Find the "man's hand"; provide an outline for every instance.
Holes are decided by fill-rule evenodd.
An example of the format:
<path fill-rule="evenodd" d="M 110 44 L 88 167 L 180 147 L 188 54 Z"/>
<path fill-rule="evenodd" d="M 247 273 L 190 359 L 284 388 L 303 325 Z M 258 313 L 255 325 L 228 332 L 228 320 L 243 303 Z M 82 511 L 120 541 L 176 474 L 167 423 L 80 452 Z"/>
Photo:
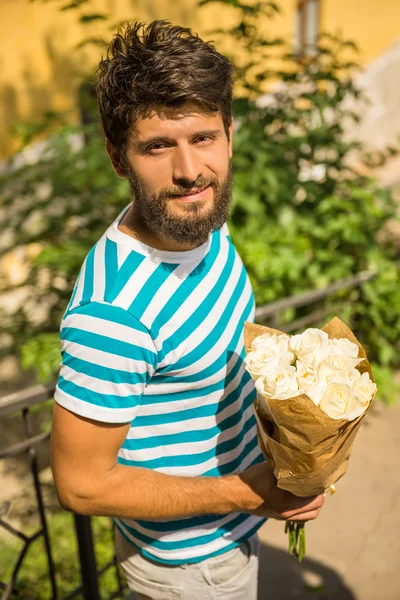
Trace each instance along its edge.
<path fill-rule="evenodd" d="M 277 487 L 276 483 L 276 479 L 266 462 L 254 466 L 245 471 L 238 476 L 241 481 L 245 486 L 243 489 L 243 495 L 241 501 L 242 505 L 242 510 L 251 514 L 268 517 L 280 520 L 300 521 L 303 522 L 315 519 L 318 515 L 324 502 L 324 495 L 322 494 L 316 496 L 304 497 L 299 497 Z"/>

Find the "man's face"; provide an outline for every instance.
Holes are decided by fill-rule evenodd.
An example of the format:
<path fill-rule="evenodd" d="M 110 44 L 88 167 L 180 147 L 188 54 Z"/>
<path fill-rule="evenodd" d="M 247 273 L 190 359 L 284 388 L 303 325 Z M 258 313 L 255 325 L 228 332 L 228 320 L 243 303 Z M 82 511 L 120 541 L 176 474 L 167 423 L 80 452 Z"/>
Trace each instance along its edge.
<path fill-rule="evenodd" d="M 188 104 L 178 108 L 155 110 L 135 122 L 127 145 L 125 168 L 135 200 L 135 209 L 150 231 L 161 237 L 181 243 L 196 244 L 203 243 L 211 232 L 221 227 L 227 219 L 231 194 L 231 172 L 230 168 L 232 129 L 228 140 L 221 115 Z"/>

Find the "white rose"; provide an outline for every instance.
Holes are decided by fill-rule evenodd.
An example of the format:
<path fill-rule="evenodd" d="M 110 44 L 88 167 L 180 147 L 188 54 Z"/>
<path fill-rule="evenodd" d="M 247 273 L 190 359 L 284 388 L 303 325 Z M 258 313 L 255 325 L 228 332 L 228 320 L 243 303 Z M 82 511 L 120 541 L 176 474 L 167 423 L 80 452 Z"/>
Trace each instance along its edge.
<path fill-rule="evenodd" d="M 263 350 L 267 348 L 278 348 L 282 351 L 289 351 L 289 347 L 290 337 L 286 334 L 266 333 L 268 334 L 263 334 L 255 338 L 252 343 L 251 348 L 254 351 Z"/>
<path fill-rule="evenodd" d="M 270 370 L 264 377 L 260 377 L 256 382 L 256 389 L 261 395 L 278 400 L 284 400 L 299 395 L 300 393 L 297 382 L 295 367 L 288 365 L 279 365 L 279 366 Z"/>
<path fill-rule="evenodd" d="M 360 377 L 353 381 L 353 389 L 360 403 L 364 405 L 368 405 L 371 400 L 376 392 L 377 388 L 376 383 L 372 382 L 368 373 L 369 372 L 364 372 Z"/>
<path fill-rule="evenodd" d="M 275 368 L 279 365 L 279 357 L 278 359 L 279 352 L 277 348 L 266 348 L 262 351 L 254 351 L 247 354 L 244 360 L 248 371 L 252 376 L 255 379 L 266 374 L 270 369 Z"/>
<path fill-rule="evenodd" d="M 339 371 L 329 376 L 326 380 L 327 384 L 334 383 L 342 383 L 353 387 L 353 382 L 360 377 L 361 377 L 361 373 L 356 369 L 352 369 L 348 371 Z"/>
<path fill-rule="evenodd" d="M 361 377 L 361 374 L 359 370 L 355 368 L 348 371 L 347 371 L 346 375 L 352 384 L 358 379 Z"/>
<path fill-rule="evenodd" d="M 328 346 L 329 338 L 325 332 L 315 328 L 310 328 L 305 330 L 302 334 L 295 335 L 290 338 L 290 347 L 303 362 L 318 364 L 323 360 L 327 346 Z"/>
<path fill-rule="evenodd" d="M 319 406 L 329 417 L 336 420 L 341 419 L 345 419 L 350 421 L 355 419 L 364 413 L 367 407 L 367 405 L 360 403 L 351 385 L 339 382 L 331 382 L 325 387 Z"/>
<path fill-rule="evenodd" d="M 330 345 L 345 354 L 353 358 L 358 358 L 359 351 L 359 347 L 357 345 L 346 338 L 334 338 L 330 340 Z"/>
<path fill-rule="evenodd" d="M 338 351 L 336 347 L 328 347 L 323 360 L 320 365 L 321 372 L 328 380 L 338 373 L 342 372 L 346 373 L 355 369 L 364 359 L 362 358 L 353 358 L 347 354 L 343 354 L 340 350 Z"/>
<path fill-rule="evenodd" d="M 290 365 L 294 358 L 294 354 L 288 351 L 290 336 L 273 334 L 264 334 L 254 339 L 251 346 L 251 350 L 244 359 L 247 369 L 254 379 L 260 376 L 266 375 L 271 368 L 275 368 L 280 364 Z"/>
<path fill-rule="evenodd" d="M 307 394 L 312 401 L 318 406 L 319 402 L 320 402 L 326 381 L 325 377 L 317 366 L 311 363 L 305 363 L 298 359 L 296 363 L 297 375 L 297 380 L 299 388 L 303 393 Z"/>

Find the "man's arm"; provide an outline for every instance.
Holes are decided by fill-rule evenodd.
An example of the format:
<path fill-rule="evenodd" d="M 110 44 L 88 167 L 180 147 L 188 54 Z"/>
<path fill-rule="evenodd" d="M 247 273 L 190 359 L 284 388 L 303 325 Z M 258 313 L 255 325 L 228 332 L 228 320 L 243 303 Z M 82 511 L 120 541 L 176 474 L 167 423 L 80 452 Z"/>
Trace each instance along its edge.
<path fill-rule="evenodd" d="M 164 474 L 148 469 L 117 464 L 117 455 L 131 424 L 106 424 L 81 417 L 55 404 L 51 441 L 51 463 L 58 495 L 63 508 L 82 514 L 120 517 L 151 520 L 170 520 L 204 514 L 222 514 L 239 511 L 280 519 L 305 521 L 316 518 L 323 503 L 323 496 L 308 498 L 299 498 L 276 487 L 274 478 L 266 464 L 255 465 L 242 474 L 219 477 L 183 477 Z"/>

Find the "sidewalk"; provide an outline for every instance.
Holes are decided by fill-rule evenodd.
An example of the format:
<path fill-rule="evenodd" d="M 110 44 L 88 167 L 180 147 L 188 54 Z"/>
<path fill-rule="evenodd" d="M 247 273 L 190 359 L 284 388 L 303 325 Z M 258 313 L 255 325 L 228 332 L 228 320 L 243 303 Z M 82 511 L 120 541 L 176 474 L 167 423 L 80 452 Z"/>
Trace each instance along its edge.
<path fill-rule="evenodd" d="M 337 484 L 337 494 L 327 497 L 323 510 L 317 520 L 307 524 L 307 556 L 300 565 L 288 554 L 286 537 L 283 532 L 285 524 L 272 520 L 268 521 L 260 531 L 261 542 L 259 600 L 400 600 L 400 469 L 400 405 L 389 408 L 377 402 L 366 418 L 356 439 L 347 474 Z"/>

